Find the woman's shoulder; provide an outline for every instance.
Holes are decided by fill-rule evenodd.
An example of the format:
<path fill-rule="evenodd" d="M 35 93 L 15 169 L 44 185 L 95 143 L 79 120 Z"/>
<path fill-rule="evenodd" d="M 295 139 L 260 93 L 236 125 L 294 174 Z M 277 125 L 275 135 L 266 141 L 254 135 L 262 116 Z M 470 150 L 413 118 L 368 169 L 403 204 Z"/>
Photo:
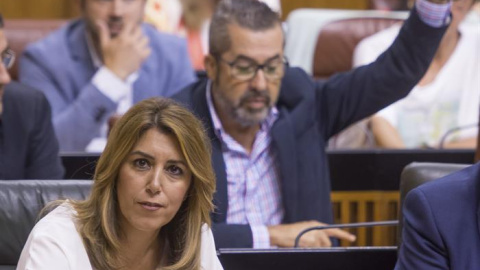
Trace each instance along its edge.
<path fill-rule="evenodd" d="M 201 229 L 202 233 L 205 233 L 210 231 L 211 233 L 211 229 L 209 225 L 205 223 L 203 223 Z"/>
<path fill-rule="evenodd" d="M 67 202 L 58 206 L 41 219 L 33 228 L 23 249 L 19 262 L 19 269 L 62 269 L 62 267 L 69 267 L 72 265 L 81 265 L 87 267 L 74 269 L 88 269 L 89 263 L 88 256 L 83 246 L 83 243 L 75 225 L 75 212 L 72 206 Z"/>
<path fill-rule="evenodd" d="M 75 219 L 76 212 L 71 204 L 67 201 L 59 205 L 42 218 L 34 227 L 31 232 L 27 243 L 25 247 L 39 244 L 52 243 L 57 246 L 69 250 L 83 244 L 80 236 L 76 228 Z"/>
<path fill-rule="evenodd" d="M 222 270 L 223 268 L 219 261 L 216 250 L 212 231 L 208 224 L 203 224 L 201 230 L 202 235 L 201 236 L 202 240 L 201 249 L 201 269 L 218 270 Z"/>
<path fill-rule="evenodd" d="M 31 233 L 36 234 L 49 234 L 53 233 L 57 236 L 64 234 L 70 234 L 76 231 L 75 221 L 74 221 L 76 213 L 72 205 L 67 201 L 56 207 L 47 214 L 41 219 L 37 223 L 34 227 Z"/>
<path fill-rule="evenodd" d="M 211 245 L 212 243 L 214 247 L 213 235 L 212 231 L 208 224 L 203 224 L 201 228 L 201 233 L 202 245 L 207 245 L 205 244 Z"/>

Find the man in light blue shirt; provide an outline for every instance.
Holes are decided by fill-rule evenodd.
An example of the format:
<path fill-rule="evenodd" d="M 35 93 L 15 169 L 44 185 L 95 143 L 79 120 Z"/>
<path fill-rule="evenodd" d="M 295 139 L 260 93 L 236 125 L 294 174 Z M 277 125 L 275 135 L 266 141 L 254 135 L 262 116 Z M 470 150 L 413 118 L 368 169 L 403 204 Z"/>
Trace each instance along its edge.
<path fill-rule="evenodd" d="M 185 41 L 176 37 L 157 32 L 153 27 L 141 23 L 143 19 L 145 0 L 80 0 L 82 18 L 71 22 L 42 40 L 29 46 L 20 61 L 20 81 L 40 89 L 44 92 L 52 107 L 53 122 L 60 145 L 61 151 L 102 151 L 108 132 L 108 120 L 113 116 L 123 114 L 134 103 L 153 96 L 169 96 L 196 79 L 188 55 Z"/>

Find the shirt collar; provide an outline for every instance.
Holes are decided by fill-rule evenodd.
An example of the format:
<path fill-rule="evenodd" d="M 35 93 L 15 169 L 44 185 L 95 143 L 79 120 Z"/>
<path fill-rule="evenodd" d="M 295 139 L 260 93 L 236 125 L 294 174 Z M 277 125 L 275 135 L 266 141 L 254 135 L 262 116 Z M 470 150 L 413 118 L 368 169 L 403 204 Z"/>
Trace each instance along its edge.
<path fill-rule="evenodd" d="M 222 133 L 226 133 L 213 105 L 212 92 L 211 90 L 212 86 L 211 80 L 207 80 L 206 95 L 207 104 L 211 117 L 215 133 L 218 138 L 222 138 Z M 274 106 L 273 106 L 266 118 L 261 122 L 260 127 L 260 131 L 264 132 L 268 132 L 272 127 L 275 121 L 278 119 L 279 115 L 278 109 Z"/>

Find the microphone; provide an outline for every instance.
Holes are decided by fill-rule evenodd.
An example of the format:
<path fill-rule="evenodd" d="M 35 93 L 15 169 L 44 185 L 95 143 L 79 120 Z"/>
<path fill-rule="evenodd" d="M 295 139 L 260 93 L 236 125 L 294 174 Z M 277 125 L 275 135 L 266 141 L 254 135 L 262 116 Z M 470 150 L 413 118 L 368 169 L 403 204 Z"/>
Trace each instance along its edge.
<path fill-rule="evenodd" d="M 447 138 L 452 134 L 456 132 L 466 130 L 464 129 L 469 129 L 473 128 L 478 127 L 479 124 L 477 123 L 473 124 L 471 124 L 455 127 L 448 130 L 445 133 L 441 138 L 439 144 L 439 149 L 443 149 Z"/>
<path fill-rule="evenodd" d="M 305 229 L 298 234 L 295 240 L 294 247 L 295 248 L 297 248 L 301 237 L 306 233 L 315 230 L 321 230 L 337 228 L 351 228 L 364 227 L 385 226 L 396 226 L 399 224 L 398 220 L 386 220 L 388 221 L 371 222 L 349 223 L 345 224 L 341 224 L 325 225 L 312 227 Z"/>

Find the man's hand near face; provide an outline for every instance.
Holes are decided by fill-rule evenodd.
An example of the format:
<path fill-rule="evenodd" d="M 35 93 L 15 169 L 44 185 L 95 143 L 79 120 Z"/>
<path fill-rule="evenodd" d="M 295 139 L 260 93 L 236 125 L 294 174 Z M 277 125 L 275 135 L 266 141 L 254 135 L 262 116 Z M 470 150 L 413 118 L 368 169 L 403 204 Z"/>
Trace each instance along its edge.
<path fill-rule="evenodd" d="M 145 60 L 151 53 L 148 37 L 143 34 L 141 27 L 137 24 L 130 24 L 125 26 L 118 36 L 112 38 L 105 22 L 99 21 L 97 23 L 99 35 L 101 53 L 103 57 L 103 62 L 106 67 L 123 80 L 126 80 L 128 76 L 140 69 L 140 67 Z"/>
<path fill-rule="evenodd" d="M 289 224 L 284 224 L 272 226 L 268 226 L 268 230 L 270 235 L 270 242 L 271 246 L 286 247 L 293 247 L 296 238 L 300 232 L 308 228 L 318 226 L 325 226 L 327 224 L 316 221 L 305 221 Z M 329 229 L 325 230 L 320 230 L 308 232 L 302 236 L 299 242 L 299 247 L 331 247 L 332 244 L 329 238 L 332 237 L 345 240 L 352 242 L 356 240 L 355 236 L 343 230 L 337 229 Z"/>

